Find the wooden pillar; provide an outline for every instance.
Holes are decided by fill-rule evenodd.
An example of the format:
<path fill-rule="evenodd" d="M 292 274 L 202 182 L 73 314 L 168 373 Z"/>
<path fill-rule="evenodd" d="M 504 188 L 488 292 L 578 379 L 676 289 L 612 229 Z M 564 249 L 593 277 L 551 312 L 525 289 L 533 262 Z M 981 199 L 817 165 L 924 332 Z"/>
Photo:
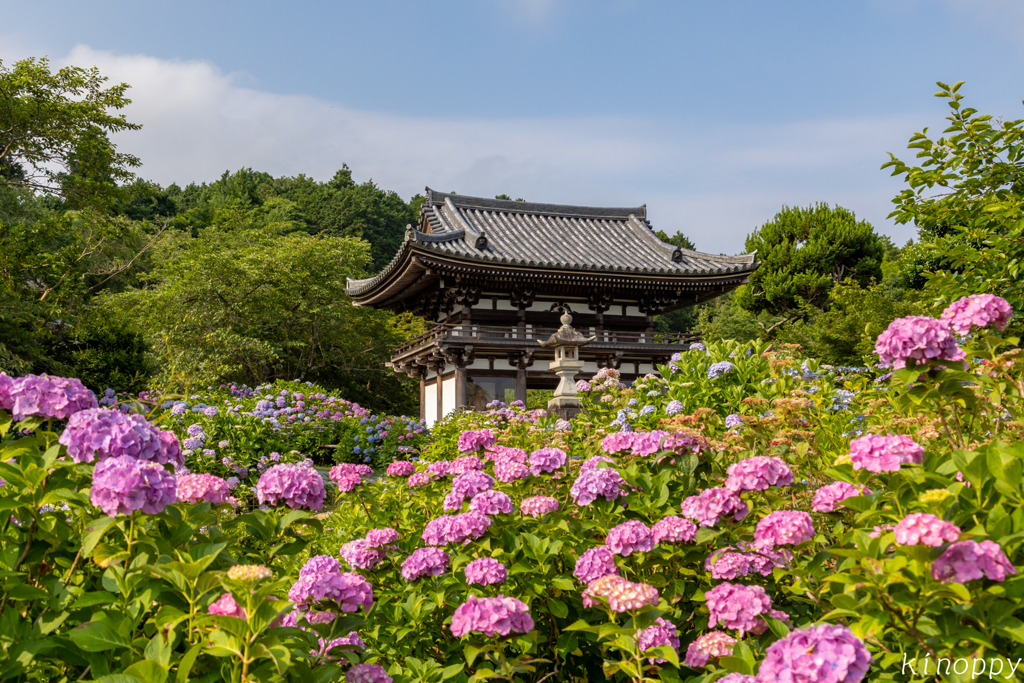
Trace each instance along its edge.
<path fill-rule="evenodd" d="M 436 409 L 437 421 L 441 420 L 443 416 L 443 386 L 442 375 L 443 369 L 439 368 L 437 372 L 436 381 L 437 385 L 436 400 Z"/>
<path fill-rule="evenodd" d="M 458 365 L 455 370 L 455 404 L 456 408 L 461 407 L 466 405 L 467 393 L 467 372 L 464 366 Z"/>
<path fill-rule="evenodd" d="M 424 424 L 426 420 L 426 385 L 425 376 L 421 374 L 420 381 L 420 423 Z"/>
<path fill-rule="evenodd" d="M 522 401 L 525 406 L 527 397 L 527 369 L 524 367 L 518 367 L 517 369 L 515 381 L 515 400 Z"/>

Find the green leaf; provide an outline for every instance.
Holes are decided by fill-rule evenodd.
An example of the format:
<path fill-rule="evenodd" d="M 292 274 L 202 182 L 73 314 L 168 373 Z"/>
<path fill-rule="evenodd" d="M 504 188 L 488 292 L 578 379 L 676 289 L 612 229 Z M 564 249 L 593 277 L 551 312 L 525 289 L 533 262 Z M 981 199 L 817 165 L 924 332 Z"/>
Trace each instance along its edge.
<path fill-rule="evenodd" d="M 790 630 L 786 624 L 775 618 L 767 615 L 763 615 L 764 620 L 766 621 L 772 633 L 781 639 L 789 635 Z"/>
<path fill-rule="evenodd" d="M 146 683 L 165 683 L 167 679 L 167 669 L 151 659 L 146 659 L 140 661 L 125 669 L 124 673 L 140 680 Z"/>
<path fill-rule="evenodd" d="M 187 683 L 193 666 L 196 660 L 204 647 L 204 643 L 199 643 L 191 648 L 179 662 L 177 668 L 177 673 L 175 679 L 176 683 Z"/>
<path fill-rule="evenodd" d="M 88 622 L 72 630 L 69 635 L 78 647 L 87 652 L 102 652 L 108 650 L 122 648 L 130 648 L 131 644 L 128 640 L 116 633 L 112 627 L 105 621 Z"/>
<path fill-rule="evenodd" d="M 555 598 L 549 598 L 547 602 L 549 608 L 552 614 L 559 618 L 564 618 L 568 616 L 569 610 L 565 603 Z"/>
<path fill-rule="evenodd" d="M 112 517 L 102 517 L 90 522 L 86 527 L 83 535 L 82 548 L 82 554 L 87 557 L 91 557 L 97 545 L 110 527 L 116 522 L 116 518 Z"/>

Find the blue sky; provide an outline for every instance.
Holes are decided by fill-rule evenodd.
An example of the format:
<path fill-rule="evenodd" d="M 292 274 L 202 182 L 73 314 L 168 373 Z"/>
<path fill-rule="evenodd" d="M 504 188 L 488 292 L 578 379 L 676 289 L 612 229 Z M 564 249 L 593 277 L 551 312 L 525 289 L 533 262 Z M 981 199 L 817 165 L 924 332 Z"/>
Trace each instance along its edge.
<path fill-rule="evenodd" d="M 945 106 L 932 96 L 936 80 L 964 80 L 968 104 L 988 113 L 1020 119 L 1024 84 L 1024 2 L 1005 0 L 646 2 L 638 0 L 454 0 L 297 3 L 223 2 L 35 2 L 6 6 L 0 34 L 0 60 L 47 55 L 57 64 L 89 65 L 133 86 L 129 117 L 145 127 L 120 137 L 117 144 L 143 158 L 142 176 L 164 183 L 212 180 L 225 170 L 248 166 L 279 175 L 305 173 L 324 180 L 346 162 L 360 181 L 369 178 L 407 198 L 425 186 L 487 196 L 503 193 L 547 202 L 629 206 L 646 203 L 656 228 L 687 233 L 703 251 L 736 253 L 743 250 L 743 238 L 785 204 L 839 203 L 903 242 L 914 230 L 885 220 L 900 183 L 879 169 L 889 151 L 906 156 L 905 142 L 916 129 L 942 127 Z"/>

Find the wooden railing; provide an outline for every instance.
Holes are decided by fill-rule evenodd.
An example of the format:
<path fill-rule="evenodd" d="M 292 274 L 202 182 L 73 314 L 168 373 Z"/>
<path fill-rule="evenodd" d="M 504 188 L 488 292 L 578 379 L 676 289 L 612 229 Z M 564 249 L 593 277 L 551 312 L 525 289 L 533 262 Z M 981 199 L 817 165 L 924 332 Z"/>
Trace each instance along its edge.
<path fill-rule="evenodd" d="M 547 340 L 558 328 L 541 327 L 530 325 L 524 327 L 514 326 L 487 326 L 464 323 L 451 323 L 449 324 L 437 324 L 426 333 L 393 348 L 393 354 L 398 355 L 423 346 L 450 340 L 469 343 L 506 342 L 535 342 Z M 576 329 L 584 335 L 597 337 L 592 344 L 620 344 L 675 345 L 692 343 L 700 340 L 700 335 L 690 334 L 616 330 L 581 327 Z"/>

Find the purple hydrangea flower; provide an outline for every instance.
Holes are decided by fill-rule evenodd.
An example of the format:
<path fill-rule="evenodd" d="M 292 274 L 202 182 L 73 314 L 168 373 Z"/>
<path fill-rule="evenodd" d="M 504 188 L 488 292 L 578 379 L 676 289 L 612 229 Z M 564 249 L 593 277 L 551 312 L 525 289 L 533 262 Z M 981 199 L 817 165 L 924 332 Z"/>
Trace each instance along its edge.
<path fill-rule="evenodd" d="M 296 464 L 279 464 L 271 467 L 261 476 L 257 484 L 257 498 L 259 503 L 273 505 L 283 502 L 293 509 L 302 509 L 317 510 L 322 509 L 325 497 L 324 481 L 314 469 Z"/>
<path fill-rule="evenodd" d="M 729 414 L 725 419 L 725 425 L 727 429 L 734 429 L 740 427 L 745 423 L 742 416 L 738 414 Z"/>
<path fill-rule="evenodd" d="M 863 492 L 855 486 L 846 482 L 838 481 L 831 484 L 818 488 L 812 498 L 812 511 L 819 512 L 834 512 L 846 498 L 871 494 L 870 490 L 865 488 Z"/>
<path fill-rule="evenodd" d="M 465 456 L 455 459 L 451 464 L 449 474 L 453 475 L 459 475 L 470 471 L 483 469 L 483 462 L 478 456 Z"/>
<path fill-rule="evenodd" d="M 324 563 L 319 557 L 310 559 L 300 572 L 299 577 L 289 590 L 288 598 L 296 604 L 296 608 L 303 611 L 322 601 L 330 601 L 336 603 L 343 612 L 354 612 L 361 606 L 365 612 L 372 607 L 374 600 L 373 587 L 358 574 L 341 572 L 337 563 Z"/>
<path fill-rule="evenodd" d="M 643 652 L 661 646 L 670 646 L 678 653 L 680 645 L 677 627 L 672 623 L 658 616 L 653 624 L 640 632 L 636 639 L 639 650 Z M 667 662 L 662 658 L 651 657 L 648 661 L 652 664 L 659 664 Z"/>
<path fill-rule="evenodd" d="M 654 524 L 652 528 L 652 537 L 655 545 L 663 543 L 689 543 L 695 540 L 698 528 L 692 521 L 676 516 L 667 516 Z"/>
<path fill-rule="evenodd" d="M 177 484 L 176 491 L 178 500 L 183 502 L 192 503 L 208 502 L 212 504 L 220 504 L 231 501 L 230 487 L 227 481 L 214 475 L 204 473 L 202 474 L 186 474 L 177 477 Z"/>
<path fill-rule="evenodd" d="M 584 380 L 579 380 L 576 384 L 576 388 L 577 392 L 582 393 L 586 393 L 591 391 L 591 385 L 588 381 Z"/>
<path fill-rule="evenodd" d="M 773 486 L 785 486 L 793 483 L 793 473 L 783 460 L 777 457 L 755 456 L 730 465 L 727 471 L 728 478 L 724 484 L 726 488 L 736 492 L 765 490 Z"/>
<path fill-rule="evenodd" d="M 577 505 L 590 505 L 599 497 L 612 501 L 624 494 L 620 487 L 625 485 L 624 481 L 616 470 L 609 468 L 600 468 L 592 467 L 588 469 L 581 469 L 580 473 L 570 489 L 570 494 Z"/>
<path fill-rule="evenodd" d="M 98 463 L 94 469 L 90 496 L 91 502 L 109 516 L 128 515 L 138 510 L 148 514 L 158 514 L 168 505 L 177 502 L 175 476 L 156 463 L 139 461 L 129 456 L 108 457 Z"/>
<path fill-rule="evenodd" d="M 702 527 L 712 527 L 716 525 L 720 518 L 731 515 L 734 521 L 740 521 L 748 515 L 749 509 L 736 492 L 726 488 L 709 488 L 697 495 L 688 497 L 681 505 L 682 515 L 687 518 L 694 520 Z"/>
<path fill-rule="evenodd" d="M 492 490 L 482 492 L 474 496 L 470 501 L 469 510 L 485 515 L 510 514 L 514 512 L 514 507 L 510 498 L 507 494 L 499 491 Z"/>
<path fill-rule="evenodd" d="M 711 365 L 708 370 L 707 375 L 708 379 L 715 379 L 723 375 L 730 373 L 734 370 L 734 365 L 729 361 L 721 361 Z"/>
<path fill-rule="evenodd" d="M 874 660 L 862 641 L 853 634 L 845 625 L 821 624 L 792 631 L 787 636 L 772 643 L 767 649 L 756 679 L 761 683 L 858 683 L 863 679 Z"/>
<path fill-rule="evenodd" d="M 796 545 L 812 539 L 814 535 L 814 526 L 810 515 L 804 511 L 785 510 L 772 512 L 759 521 L 755 529 L 755 545 L 762 548 L 770 548 L 776 545 Z"/>
<path fill-rule="evenodd" d="M 560 468 L 564 467 L 567 462 L 567 456 L 565 452 L 560 449 L 552 447 L 548 447 L 533 451 L 530 455 L 529 462 L 530 471 L 535 476 L 544 473 L 556 472 Z"/>
<path fill-rule="evenodd" d="M 468 544 L 472 540 L 481 537 L 491 525 L 491 521 L 489 517 L 476 512 L 469 512 L 461 514 L 440 516 L 428 522 L 422 534 L 423 541 L 429 545 L 438 546 L 456 543 Z"/>
<path fill-rule="evenodd" d="M 171 463 L 184 464 L 177 438 L 172 432 L 160 430 L 141 415 L 124 413 L 104 408 L 96 408 L 78 411 L 72 415 L 58 441 L 67 447 L 68 455 L 77 462 L 91 462 L 95 460 L 124 455 L 142 461 L 151 461 L 158 464 Z"/>
<path fill-rule="evenodd" d="M 610 575 L 617 575 L 619 571 L 614 561 L 614 555 L 608 547 L 603 545 L 591 548 L 580 555 L 576 562 L 573 574 L 581 583 L 588 584 L 603 576 Z"/>
<path fill-rule="evenodd" d="M 451 462 L 446 460 L 440 460 L 428 464 L 426 472 L 436 478 L 445 477 L 449 475 L 450 473 Z"/>
<path fill-rule="evenodd" d="M 993 324 L 999 330 L 1004 330 L 1013 314 L 1012 308 L 1006 300 L 992 294 L 981 294 L 964 297 L 954 302 L 944 310 L 941 316 L 941 320 L 946 321 L 955 333 L 962 336 L 967 335 L 973 327 L 983 328 Z"/>
<path fill-rule="evenodd" d="M 478 598 L 470 594 L 465 602 L 456 609 L 452 617 L 451 632 L 458 638 L 472 632 L 478 632 L 490 637 L 506 636 L 512 633 L 527 633 L 533 629 L 534 624 L 527 605 L 518 599 L 503 596 Z"/>
<path fill-rule="evenodd" d="M 652 530 L 640 521 L 636 520 L 629 520 L 612 528 L 608 531 L 605 544 L 614 554 L 626 556 L 634 552 L 648 552 L 652 550 L 654 545 Z"/>
<path fill-rule="evenodd" d="M 458 440 L 458 449 L 463 452 L 471 452 L 485 449 L 495 444 L 496 438 L 489 429 L 474 431 L 466 431 L 461 433 Z"/>
<path fill-rule="evenodd" d="M 894 320 L 876 340 L 875 351 L 879 356 L 881 365 L 885 367 L 904 368 L 909 358 L 921 362 L 932 360 L 961 361 L 965 356 L 965 352 L 957 346 L 956 340 L 948 322 L 925 316 L 910 316 Z"/>
<path fill-rule="evenodd" d="M 673 415 L 679 413 L 683 411 L 684 407 L 681 401 L 677 400 L 671 400 L 666 406 L 665 411 L 667 415 Z"/>
<path fill-rule="evenodd" d="M 77 378 L 62 378 L 43 375 L 26 375 L 10 382 L 6 391 L 7 396 L 5 400 L 14 420 L 19 421 L 29 417 L 63 420 L 82 410 L 97 408 L 99 404 L 94 393 L 88 389 Z"/>
<path fill-rule="evenodd" d="M 393 679 L 388 675 L 386 671 L 381 665 L 373 664 L 358 663 L 351 666 L 345 675 L 345 679 L 346 683 L 392 683 Z"/>
<path fill-rule="evenodd" d="M 553 512 L 559 510 L 559 503 L 556 498 L 544 496 L 536 496 L 525 498 L 521 503 L 520 509 L 523 514 L 536 518 L 543 514 Z"/>
<path fill-rule="evenodd" d="M 923 447 L 909 437 L 901 435 L 881 435 L 869 434 L 850 441 L 850 456 L 854 470 L 863 469 L 876 473 L 898 471 L 903 464 L 922 464 L 925 456 Z"/>
<path fill-rule="evenodd" d="M 369 570 L 378 567 L 385 557 L 385 551 L 373 546 L 365 539 L 358 539 L 343 544 L 340 549 L 340 555 L 348 564 L 357 569 Z"/>
<path fill-rule="evenodd" d="M 433 547 L 417 548 L 403 563 L 401 569 L 402 576 L 408 582 L 414 581 L 424 576 L 439 576 L 447 571 L 450 564 L 450 558 L 448 554 L 439 548 Z"/>
<path fill-rule="evenodd" d="M 451 500 L 446 499 L 445 509 L 457 509 L 466 499 L 470 499 L 480 493 L 493 489 L 494 479 L 485 473 L 476 470 L 472 470 L 454 477 L 450 494 Z M 448 507 L 450 502 L 453 507 Z"/>
<path fill-rule="evenodd" d="M 1005 580 L 1007 575 L 1018 573 L 998 544 L 990 540 L 980 541 L 968 540 L 951 544 L 932 564 L 932 577 L 943 583 L 955 582 L 962 583 L 984 577 L 1000 582 Z"/>
<path fill-rule="evenodd" d="M 493 558 L 488 557 L 484 557 L 472 561 L 466 566 L 464 571 L 467 583 L 482 585 L 488 585 L 503 584 L 507 577 L 507 570 L 504 564 Z"/>

